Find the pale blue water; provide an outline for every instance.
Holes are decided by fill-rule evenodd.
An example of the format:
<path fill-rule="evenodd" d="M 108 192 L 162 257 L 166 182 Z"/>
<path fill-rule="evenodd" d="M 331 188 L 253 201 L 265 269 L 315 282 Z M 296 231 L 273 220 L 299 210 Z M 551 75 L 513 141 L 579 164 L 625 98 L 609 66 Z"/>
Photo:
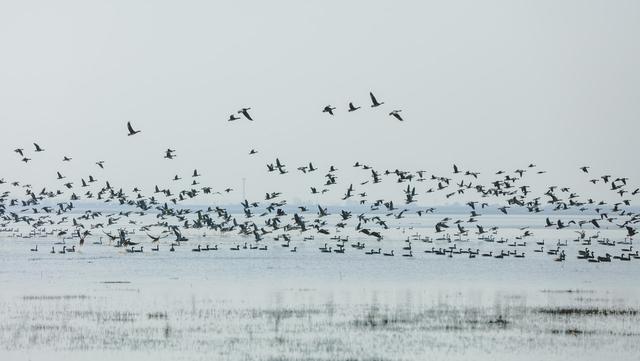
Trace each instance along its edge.
<path fill-rule="evenodd" d="M 637 359 L 635 351 L 640 334 L 640 300 L 637 279 L 640 274 L 640 260 L 594 264 L 576 258 L 578 249 L 584 249 L 573 230 L 544 229 L 544 217 L 516 216 L 483 216 L 482 223 L 501 225 L 497 236 L 511 239 L 523 232 L 518 227 L 529 226 L 535 237 L 526 238 L 527 246 L 514 247 L 477 240 L 475 235 L 464 241 L 412 241 L 413 258 L 401 257 L 407 236 L 434 236 L 433 225 L 442 216 L 414 217 L 389 222 L 388 235 L 380 242 L 346 229 L 339 235 L 350 238 L 344 254 L 322 253 L 317 249 L 327 243 L 335 248 L 336 241 L 316 234 L 314 240 L 302 240 L 311 233 L 294 236 L 288 249 L 266 235 L 267 251 L 244 249 L 230 251 L 230 246 L 252 242 L 252 237 L 188 232 L 189 242 L 168 253 L 170 236 L 161 243 L 159 252 L 150 252 L 151 245 L 140 231 L 131 238 L 142 241 L 146 252 L 130 254 L 106 244 L 93 246 L 91 238 L 77 253 L 49 254 L 53 242 L 50 237 L 24 239 L 6 236 L 0 240 L 0 359 L 7 359 L 115 359 L 283 359 L 324 360 L 345 359 L 422 360 L 428 357 L 447 360 L 482 359 L 609 359 Z M 464 253 L 450 257 L 424 253 L 425 249 L 453 246 L 461 249 L 480 249 L 480 253 L 518 250 L 525 258 L 470 258 Z M 534 252 L 540 239 L 545 239 L 545 251 L 559 239 L 568 240 L 566 262 L 554 262 L 555 256 Z M 590 247 L 597 255 L 618 254 L 629 245 L 603 246 L 593 242 Z M 600 310 L 594 314 L 556 314 L 543 311 L 559 308 Z M 602 229 L 599 237 L 622 241 L 625 233 L 616 229 Z M 395 257 L 363 254 L 371 248 L 395 252 Z M 191 252 L 198 245 L 219 245 L 219 251 Z M 357 251 L 349 244 L 365 241 L 366 249 Z M 40 245 L 37 253 L 28 250 L 36 244 Z M 587 230 L 587 236 L 596 234 L 596 230 Z M 603 314 L 602 309 L 619 312 Z"/>

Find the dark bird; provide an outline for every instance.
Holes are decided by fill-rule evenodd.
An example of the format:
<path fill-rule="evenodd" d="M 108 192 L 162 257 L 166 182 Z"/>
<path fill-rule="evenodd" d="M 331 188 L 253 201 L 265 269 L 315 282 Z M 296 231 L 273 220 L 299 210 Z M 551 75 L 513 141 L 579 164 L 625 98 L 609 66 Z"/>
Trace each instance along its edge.
<path fill-rule="evenodd" d="M 390 111 L 389 115 L 395 117 L 397 120 L 402 121 L 403 121 L 403 119 L 400 115 L 401 110 L 395 110 L 391 112 Z"/>
<path fill-rule="evenodd" d="M 35 147 L 35 151 L 38 152 L 42 152 L 45 150 L 41 148 L 37 143 L 33 143 L 33 144 Z"/>
<path fill-rule="evenodd" d="M 325 106 L 322 112 L 326 112 L 330 114 L 330 115 L 334 115 L 333 110 L 337 108 L 333 107 L 330 107 L 332 106 L 329 105 Z"/>
<path fill-rule="evenodd" d="M 349 107 L 348 111 L 351 112 L 355 111 L 361 108 L 361 107 L 357 106 L 359 107 L 354 106 L 352 102 L 349 103 Z"/>
<path fill-rule="evenodd" d="M 128 136 L 132 136 L 138 133 L 140 133 L 140 131 L 135 131 L 132 126 L 130 122 L 127 122 L 128 134 Z"/>
<path fill-rule="evenodd" d="M 372 103 L 371 107 L 377 107 L 385 103 L 383 102 L 378 102 L 376 98 L 372 92 L 370 92 L 370 96 Z"/>
<path fill-rule="evenodd" d="M 238 117 L 233 114 L 232 113 L 229 117 L 228 121 L 234 121 L 240 119 L 240 117 Z"/>
<path fill-rule="evenodd" d="M 238 111 L 238 113 L 244 115 L 248 120 L 253 121 L 253 120 L 247 111 L 251 109 L 252 108 L 242 108 L 242 109 Z"/>

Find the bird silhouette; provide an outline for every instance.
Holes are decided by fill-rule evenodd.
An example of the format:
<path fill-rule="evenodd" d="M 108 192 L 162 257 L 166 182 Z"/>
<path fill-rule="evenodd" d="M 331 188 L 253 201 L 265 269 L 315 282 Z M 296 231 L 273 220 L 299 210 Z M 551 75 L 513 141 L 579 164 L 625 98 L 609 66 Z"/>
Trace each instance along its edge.
<path fill-rule="evenodd" d="M 127 122 L 128 134 L 128 136 L 132 136 L 138 133 L 140 133 L 140 131 L 138 131 L 134 130 L 130 122 Z"/>
<path fill-rule="evenodd" d="M 391 112 L 390 111 L 389 115 L 395 117 L 397 120 L 402 121 L 403 121 L 403 119 L 400 115 L 401 110 L 395 110 Z"/>
<path fill-rule="evenodd" d="M 377 107 L 385 103 L 383 102 L 378 102 L 376 98 L 372 92 L 369 92 L 372 104 L 371 107 Z"/>
<path fill-rule="evenodd" d="M 333 110 L 337 108 L 328 105 L 324 107 L 322 112 L 325 112 L 331 114 L 329 115 L 334 115 Z"/>
<path fill-rule="evenodd" d="M 252 109 L 250 108 L 243 108 L 237 112 L 239 113 L 237 114 L 241 114 L 246 118 L 251 121 L 253 121 L 252 117 L 249 115 L 248 110 Z"/>

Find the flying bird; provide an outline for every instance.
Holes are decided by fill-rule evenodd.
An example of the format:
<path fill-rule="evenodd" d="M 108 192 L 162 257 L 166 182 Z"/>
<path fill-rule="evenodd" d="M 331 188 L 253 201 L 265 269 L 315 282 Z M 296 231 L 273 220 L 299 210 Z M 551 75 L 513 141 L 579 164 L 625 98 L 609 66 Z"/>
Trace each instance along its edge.
<path fill-rule="evenodd" d="M 245 116 L 248 120 L 253 121 L 252 117 L 249 115 L 248 110 L 252 109 L 250 108 L 243 108 L 237 112 L 239 113 L 237 114 L 241 114 Z"/>
<path fill-rule="evenodd" d="M 402 121 L 403 121 L 403 119 L 400 115 L 401 110 L 395 110 L 391 112 L 390 111 L 389 115 L 395 117 L 397 120 Z"/>
<path fill-rule="evenodd" d="M 372 92 L 370 92 L 370 96 L 372 103 L 371 107 L 377 107 L 385 103 L 383 102 L 378 102 L 376 98 Z"/>
<path fill-rule="evenodd" d="M 138 131 L 134 130 L 130 122 L 127 122 L 128 134 L 128 136 L 132 136 L 138 133 L 140 133 L 140 131 Z"/>
<path fill-rule="evenodd" d="M 333 107 L 330 107 L 332 106 L 329 105 L 325 106 L 322 112 L 326 112 L 330 114 L 330 115 L 334 115 L 333 110 L 337 108 Z"/>

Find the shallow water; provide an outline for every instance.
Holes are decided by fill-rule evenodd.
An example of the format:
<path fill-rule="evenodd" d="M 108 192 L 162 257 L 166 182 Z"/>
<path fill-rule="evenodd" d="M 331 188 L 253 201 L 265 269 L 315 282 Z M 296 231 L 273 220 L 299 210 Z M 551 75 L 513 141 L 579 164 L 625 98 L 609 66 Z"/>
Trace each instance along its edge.
<path fill-rule="evenodd" d="M 502 225 L 499 237 L 513 238 L 522 233 L 517 227 L 530 225 L 535 237 L 527 238 L 527 246 L 515 247 L 474 239 L 449 243 L 412 241 L 413 258 L 401 257 L 406 238 L 417 233 L 432 236 L 432 218 L 396 220 L 396 224 L 409 228 L 392 229 L 381 243 L 345 230 L 341 235 L 351 237 L 344 254 L 322 253 L 317 248 L 337 241 L 318 237 L 303 242 L 303 235 L 294 238 L 288 248 L 266 236 L 267 251 L 244 249 L 232 252 L 229 247 L 253 240 L 239 236 L 191 233 L 190 240 L 170 253 L 168 239 L 163 240 L 159 252 L 152 252 L 144 234 L 133 234 L 131 239 L 144 241 L 144 253 L 126 253 L 122 248 L 91 244 L 92 239 L 75 253 L 49 254 L 53 241 L 50 237 L 24 239 L 13 237 L 0 238 L 0 360 L 170 359 L 281 360 L 496 360 L 637 359 L 640 336 L 640 291 L 636 281 L 640 273 L 640 260 L 594 264 L 576 258 L 578 249 L 584 249 L 573 230 L 540 229 L 544 217 L 496 217 L 491 222 Z M 452 246 L 497 252 L 516 249 L 526 254 L 526 258 L 469 257 L 463 254 L 450 257 L 424 253 L 424 249 Z M 566 262 L 554 262 L 554 256 L 533 252 L 541 239 L 554 246 L 557 239 L 568 240 Z M 588 247 L 598 254 L 619 254 L 624 245 L 604 246 L 595 244 Z M 622 241 L 624 234 L 617 229 L 600 230 L 600 236 Z M 371 248 L 395 251 L 396 257 L 363 254 Z M 219 245 L 219 251 L 190 252 L 197 245 Z M 355 250 L 350 243 L 366 242 L 366 250 Z M 28 252 L 37 243 L 40 252 Z"/>

